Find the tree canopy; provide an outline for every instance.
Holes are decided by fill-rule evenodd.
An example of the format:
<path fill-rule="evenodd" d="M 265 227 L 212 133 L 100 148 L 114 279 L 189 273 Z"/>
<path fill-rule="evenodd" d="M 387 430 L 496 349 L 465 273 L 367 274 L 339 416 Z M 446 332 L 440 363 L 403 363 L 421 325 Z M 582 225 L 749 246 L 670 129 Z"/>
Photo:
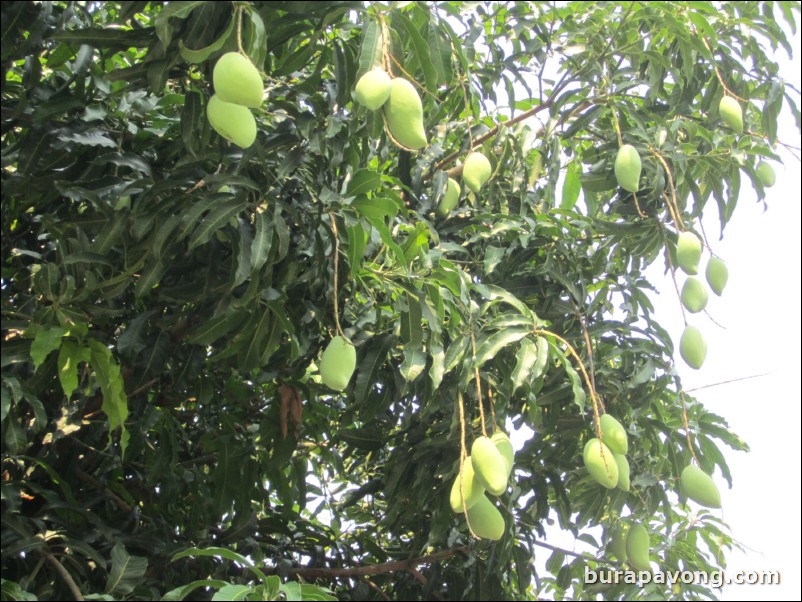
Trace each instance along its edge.
<path fill-rule="evenodd" d="M 790 110 L 800 127 L 799 92 L 784 82 L 774 54 L 792 52 L 786 31 L 797 32 L 799 2 L 129 2 L 2 2 L 2 599 L 538 599 L 704 599 L 716 596 L 712 584 L 587 584 L 585 572 L 648 565 L 655 571 L 710 571 L 723 566 L 733 543 L 719 511 L 702 507 L 680 475 L 693 464 L 719 488 L 732 480 L 721 447 L 748 449 L 726 422 L 683 391 L 676 362 L 702 363 L 707 319 L 687 309 L 686 324 L 698 329 L 703 342 L 689 343 L 659 325 L 644 270 L 658 261 L 684 287 L 685 232 L 703 242 L 700 281 L 729 220 L 746 185 L 763 201 L 779 154 L 778 115 Z M 475 442 L 498 431 L 509 434 L 516 449 L 503 490 L 469 509 L 465 460 L 481 461 Z M 248 76 L 227 84 L 213 72 L 221 56 L 238 54 L 259 73 L 263 102 L 247 109 L 219 96 L 246 97 Z M 356 83 L 375 68 L 387 73 L 390 98 L 372 109 L 355 100 Z M 629 449 L 588 459 L 595 438 L 615 448 L 604 414 L 621 423 Z M 567 530 L 598 551 L 576 554 L 548 542 L 555 529 Z M 621 551 L 622 527 L 649 534 L 645 552 Z M 701 216 L 717 212 L 721 232 L 703 232 Z M 602 484 L 610 461 L 621 471 L 617 483 Z M 469 153 L 481 153 L 490 165 L 465 165 Z M 323 369 L 323 352 L 337 340 Z M 534 561 L 547 556 L 545 573 Z"/>

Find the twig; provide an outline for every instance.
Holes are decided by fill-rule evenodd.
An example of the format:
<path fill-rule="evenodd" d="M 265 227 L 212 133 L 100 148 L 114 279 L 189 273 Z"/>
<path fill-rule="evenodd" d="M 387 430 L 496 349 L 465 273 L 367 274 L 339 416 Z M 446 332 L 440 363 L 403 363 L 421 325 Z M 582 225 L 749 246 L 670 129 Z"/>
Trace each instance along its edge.
<path fill-rule="evenodd" d="M 713 387 L 737 382 L 761 377 L 768 376 L 774 372 L 769 372 L 765 373 L 736 378 L 709 384 L 694 388 L 685 390 L 685 392 L 690 393 L 701 390 Z"/>
<path fill-rule="evenodd" d="M 339 240 L 335 216 L 331 213 L 329 213 L 332 231 L 334 236 L 334 253 L 333 276 L 333 298 L 335 323 L 337 335 L 341 336 L 345 339 L 339 320 L 338 287 L 338 271 L 339 249 Z"/>

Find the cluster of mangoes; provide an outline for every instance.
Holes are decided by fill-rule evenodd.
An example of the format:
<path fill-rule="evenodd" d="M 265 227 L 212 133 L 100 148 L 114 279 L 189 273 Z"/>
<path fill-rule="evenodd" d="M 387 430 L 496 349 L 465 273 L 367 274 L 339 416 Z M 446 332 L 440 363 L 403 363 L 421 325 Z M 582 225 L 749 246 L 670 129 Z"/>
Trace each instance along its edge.
<path fill-rule="evenodd" d="M 408 150 L 419 150 L 427 144 L 423 118 L 422 102 L 413 84 L 401 77 L 392 78 L 382 67 L 374 67 L 359 78 L 354 89 L 354 97 L 358 103 L 373 111 L 382 110 L 387 129 L 392 140 L 401 147 Z M 477 193 L 490 177 L 492 170 L 490 162 L 486 156 L 480 152 L 470 152 L 463 163 L 462 179 L 467 188 Z M 436 210 L 437 214 L 444 218 L 457 206 L 462 191 L 459 183 L 454 178 L 449 178 L 445 192 Z"/>
<path fill-rule="evenodd" d="M 472 151 L 467 156 L 462 167 L 462 180 L 471 191 L 477 194 L 492 175 L 492 167 L 490 161 L 485 155 L 477 151 Z M 449 178 L 446 190 L 436 210 L 437 214 L 441 217 L 445 217 L 457 206 L 461 192 L 461 188 L 458 182 L 452 178 Z"/>
<path fill-rule="evenodd" d="M 743 111 L 738 101 L 734 98 L 730 96 L 723 96 L 720 101 L 719 106 L 719 115 L 724 123 L 737 133 L 739 134 L 743 132 Z M 772 166 L 765 161 L 760 160 L 755 169 L 756 174 L 764 187 L 772 187 L 776 181 L 776 175 Z"/>
<path fill-rule="evenodd" d="M 697 278 L 702 251 L 702 243 L 698 236 L 690 231 L 683 231 L 678 236 L 676 251 L 677 264 L 688 276 L 683 286 L 680 296 L 683 305 L 690 313 L 698 313 L 706 307 L 708 300 L 707 290 L 702 282 Z M 696 326 L 687 325 L 683 332 L 680 342 L 680 355 L 691 368 L 700 369 L 706 357 L 707 349 L 706 342 L 701 332 Z M 721 295 L 728 279 L 728 270 L 726 264 L 720 259 L 716 257 L 710 257 L 705 272 L 705 277 L 710 288 L 717 296 Z"/>
<path fill-rule="evenodd" d="M 393 78 L 381 67 L 375 67 L 360 77 L 354 89 L 354 97 L 360 104 L 373 111 L 382 109 L 386 125 L 392 139 L 401 147 L 410 150 L 418 150 L 428 144 L 424 127 L 422 102 L 413 84 L 404 78 L 399 77 Z"/>
<path fill-rule="evenodd" d="M 639 570 L 648 571 L 652 568 L 649 561 L 650 545 L 650 539 L 648 531 L 643 524 L 635 522 L 631 525 L 626 522 L 619 522 L 609 532 L 608 553 L 617 560 L 623 563 L 627 562 L 633 567 Z"/>
<path fill-rule="evenodd" d="M 628 439 L 626 431 L 619 421 L 609 414 L 603 414 L 600 419 L 602 439 L 594 438 L 588 440 L 583 451 L 583 457 L 584 463 L 590 474 L 598 483 L 609 489 L 618 488 L 628 493 L 630 487 L 630 468 L 626 455 L 628 448 Z"/>
<path fill-rule="evenodd" d="M 213 71 L 213 83 L 215 92 L 207 104 L 207 117 L 214 131 L 243 149 L 250 147 L 255 140 L 257 131 L 255 119 L 250 109 L 260 107 L 263 100 L 263 82 L 258 70 L 247 57 L 237 52 L 230 52 L 223 55 L 217 62 Z"/>
<path fill-rule="evenodd" d="M 505 491 L 514 463 L 514 449 L 508 436 L 503 431 L 497 431 L 491 437 L 481 436 L 475 439 L 471 449 L 471 454 L 462 462 L 461 467 L 452 485 L 450 496 L 450 506 L 455 513 L 466 513 L 467 520 L 471 529 L 478 537 L 495 541 L 501 538 L 505 529 L 505 522 L 499 510 L 485 494 L 487 492 L 496 496 L 500 495 Z"/>

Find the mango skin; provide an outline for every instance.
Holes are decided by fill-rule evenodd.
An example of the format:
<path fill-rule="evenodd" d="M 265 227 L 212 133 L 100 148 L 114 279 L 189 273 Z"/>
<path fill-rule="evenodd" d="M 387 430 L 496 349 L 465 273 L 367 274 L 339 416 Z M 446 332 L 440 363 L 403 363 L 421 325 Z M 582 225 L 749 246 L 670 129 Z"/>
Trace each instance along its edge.
<path fill-rule="evenodd" d="M 475 439 L 471 449 L 471 455 L 474 470 L 479 481 L 487 491 L 494 495 L 500 495 L 506 490 L 508 481 L 507 462 L 491 440 L 484 435 Z"/>
<path fill-rule="evenodd" d="M 356 356 L 355 347 L 342 336 L 335 336 L 323 352 L 320 363 L 320 372 L 322 383 L 333 390 L 342 391 L 347 386 L 355 369 L 356 363 Z"/>
<path fill-rule="evenodd" d="M 462 472 L 462 489 L 460 485 L 460 473 L 458 472 L 452 485 L 450 496 L 450 503 L 452 510 L 456 513 L 460 513 L 464 512 L 463 505 L 462 491 L 465 491 L 465 507 L 470 508 L 478 502 L 481 497 L 484 497 L 484 488 L 475 476 L 475 472 L 472 465 L 472 461 L 469 456 L 463 463 Z"/>
<path fill-rule="evenodd" d="M 618 473 L 619 475 L 617 487 L 625 492 L 630 492 L 630 467 L 626 456 L 614 452 L 613 455 L 618 468 Z"/>
<path fill-rule="evenodd" d="M 483 494 L 479 499 L 467 512 L 467 518 L 470 528 L 478 537 L 495 541 L 499 540 L 503 536 L 505 529 L 505 524 L 504 519 L 500 512 L 492 502 Z"/>
<path fill-rule="evenodd" d="M 680 353 L 682 358 L 691 368 L 700 369 L 704 362 L 707 351 L 707 346 L 704 338 L 701 332 L 694 325 L 689 325 L 684 329 L 680 342 Z"/>
<path fill-rule="evenodd" d="M 627 535 L 626 546 L 628 561 L 633 567 L 639 570 L 650 571 L 651 567 L 649 561 L 650 541 L 648 531 L 643 525 L 638 523 L 631 526 Z"/>
<path fill-rule="evenodd" d="M 506 462 L 507 470 L 507 479 L 511 473 L 514 463 L 514 449 L 508 436 L 503 431 L 497 431 L 491 436 L 491 440 Z"/>
<path fill-rule="evenodd" d="M 213 71 L 213 83 L 215 92 L 223 101 L 251 108 L 257 108 L 261 106 L 263 99 L 263 82 L 258 70 L 249 59 L 237 52 L 230 52 L 223 55 L 217 62 Z"/>
<path fill-rule="evenodd" d="M 247 107 L 222 101 L 216 93 L 210 99 L 207 105 L 207 118 L 215 131 L 220 135 L 243 149 L 250 147 L 256 139 L 257 129 L 255 120 L 251 112 Z"/>
<path fill-rule="evenodd" d="M 614 557 L 617 560 L 622 563 L 627 561 L 626 542 L 629 527 L 627 523 L 621 523 L 611 528 L 610 532 L 612 533 L 608 547 L 608 553 Z"/>
<path fill-rule="evenodd" d="M 694 277 L 688 277 L 683 286 L 681 293 L 681 301 L 684 307 L 692 313 L 697 313 L 703 310 L 706 306 L 708 302 L 708 295 L 707 290 L 701 281 Z"/>
<path fill-rule="evenodd" d="M 476 152 L 472 152 L 467 156 L 463 165 L 463 173 L 462 178 L 467 187 L 477 194 L 490 177 L 492 171 L 492 167 L 489 160 L 482 153 Z"/>
<path fill-rule="evenodd" d="M 592 438 L 586 444 L 583 451 L 583 457 L 584 463 L 592 477 L 600 484 L 609 489 L 613 489 L 617 486 L 619 477 L 618 466 L 610 448 L 597 438 Z"/>
<path fill-rule="evenodd" d="M 445 217 L 457 206 L 461 192 L 461 188 L 458 182 L 451 178 L 449 178 L 446 190 L 437 208 L 436 212 L 441 217 Z"/>
<path fill-rule="evenodd" d="M 716 295 L 721 296 L 728 280 L 728 269 L 724 261 L 716 257 L 712 257 L 709 261 L 705 273 L 707 282 L 711 289 Z"/>
<path fill-rule="evenodd" d="M 388 99 L 390 95 L 391 85 L 392 80 L 387 72 L 382 69 L 377 67 L 367 72 L 361 76 L 356 85 L 354 91 L 354 97 L 359 103 L 369 109 L 374 111 L 382 107 Z"/>
<path fill-rule="evenodd" d="M 772 166 L 768 163 L 764 161 L 760 161 L 756 167 L 756 174 L 765 188 L 773 187 L 776 182 L 776 175 Z"/>
<path fill-rule="evenodd" d="M 398 144 L 407 149 L 416 150 L 424 147 L 427 143 L 423 120 L 423 110 L 421 100 L 413 84 L 402 78 L 396 78 L 391 81 L 390 95 L 383 107 L 387 127 L 392 137 Z"/>
<path fill-rule="evenodd" d="M 703 471 L 696 464 L 690 464 L 683 469 L 681 474 L 680 485 L 681 491 L 691 499 L 703 506 L 711 508 L 721 508 L 721 502 L 720 493 L 713 479 Z"/>
<path fill-rule="evenodd" d="M 637 192 L 639 189 L 639 182 L 642 165 L 638 151 L 632 145 L 624 144 L 618 150 L 616 157 L 614 170 L 619 186 L 630 192 Z"/>
<path fill-rule="evenodd" d="M 608 446 L 611 451 L 618 454 L 626 454 L 628 451 L 628 440 L 626 431 L 619 421 L 609 414 L 603 414 L 600 419 L 600 423 L 604 444 Z"/>
<path fill-rule="evenodd" d="M 687 275 L 696 275 L 698 272 L 698 266 L 702 251 L 702 243 L 698 236 L 692 232 L 688 231 L 683 231 L 678 236 L 676 255 L 679 266 Z"/>
<path fill-rule="evenodd" d="M 723 122 L 738 133 L 743 133 L 743 113 L 740 104 L 735 98 L 728 96 L 723 96 L 720 101 L 719 108 L 719 114 Z"/>

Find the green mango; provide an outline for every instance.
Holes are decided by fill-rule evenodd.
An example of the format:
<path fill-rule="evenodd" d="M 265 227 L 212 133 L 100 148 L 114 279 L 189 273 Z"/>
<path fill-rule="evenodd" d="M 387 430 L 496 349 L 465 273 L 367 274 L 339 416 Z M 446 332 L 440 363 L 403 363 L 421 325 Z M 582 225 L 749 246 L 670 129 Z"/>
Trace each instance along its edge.
<path fill-rule="evenodd" d="M 450 496 L 450 504 L 453 511 L 457 513 L 463 513 L 463 498 L 462 493 L 464 490 L 465 496 L 465 506 L 468 508 L 472 507 L 484 494 L 485 489 L 477 479 L 472 465 L 472 461 L 469 456 L 463 463 L 461 472 L 462 478 L 460 478 L 460 473 L 458 473 L 452 485 Z"/>
<path fill-rule="evenodd" d="M 694 277 L 688 277 L 683 286 L 681 293 L 681 301 L 684 307 L 692 313 L 697 313 L 703 310 L 706 306 L 708 302 L 708 296 L 707 289 L 700 280 Z"/>
<path fill-rule="evenodd" d="M 413 84 L 402 78 L 396 78 L 391 81 L 390 95 L 383 107 L 387 127 L 394 141 L 404 148 L 412 150 L 417 150 L 424 147 L 427 143 L 423 120 L 422 102 Z"/>
<path fill-rule="evenodd" d="M 719 108 L 719 114 L 724 123 L 738 133 L 743 133 L 743 116 L 742 109 L 739 103 L 735 98 L 728 96 L 723 96 L 720 101 Z"/>
<path fill-rule="evenodd" d="M 706 272 L 706 279 L 711 289 L 716 295 L 720 296 L 722 293 L 728 279 L 728 269 L 725 263 L 720 259 L 716 257 L 712 257 L 707 265 Z"/>
<path fill-rule="evenodd" d="M 650 544 L 650 538 L 647 530 L 641 523 L 636 523 L 631 526 L 627 535 L 626 544 L 626 549 L 628 561 L 630 565 L 639 570 L 650 571 L 651 567 L 649 560 Z"/>
<path fill-rule="evenodd" d="M 454 179 L 449 178 L 446 190 L 437 208 L 437 214 L 441 217 L 446 217 L 458 204 L 461 189 L 458 183 Z"/>
<path fill-rule="evenodd" d="M 681 356 L 688 365 L 695 369 L 700 369 L 706 357 L 707 349 L 707 345 L 701 332 L 695 326 L 689 325 L 684 330 L 680 342 L 680 352 Z"/>
<path fill-rule="evenodd" d="M 491 439 L 485 436 L 481 436 L 474 440 L 471 450 L 471 456 L 474 470 L 478 479 L 488 492 L 494 495 L 500 495 L 506 490 L 508 481 L 507 462 Z"/>
<path fill-rule="evenodd" d="M 600 484 L 609 489 L 613 489 L 617 486 L 619 477 L 618 466 L 610 448 L 597 438 L 592 438 L 586 444 L 583 451 L 583 457 L 584 463 L 592 477 Z"/>
<path fill-rule="evenodd" d="M 382 107 L 388 99 L 390 95 L 392 81 L 388 73 L 382 68 L 377 67 L 362 75 L 355 86 L 354 93 L 355 99 L 361 104 L 371 110 L 376 110 Z"/>
<path fill-rule="evenodd" d="M 506 473 L 508 479 L 514 464 L 514 449 L 508 436 L 503 431 L 497 431 L 491 436 L 491 440 L 494 444 L 505 460 L 507 468 Z"/>
<path fill-rule="evenodd" d="M 702 251 L 702 243 L 698 236 L 692 232 L 688 231 L 683 231 L 678 236 L 676 254 L 679 267 L 689 275 L 696 275 L 698 272 L 698 266 Z"/>
<path fill-rule="evenodd" d="M 334 390 L 341 391 L 347 386 L 355 369 L 356 363 L 356 354 L 354 345 L 342 336 L 335 336 L 323 352 L 320 364 L 320 373 L 323 384 Z"/>
<path fill-rule="evenodd" d="M 237 52 L 230 52 L 223 55 L 217 62 L 213 71 L 213 82 L 215 93 L 225 102 L 252 108 L 257 108 L 261 106 L 263 99 L 263 82 L 259 71 L 248 58 Z"/>
<path fill-rule="evenodd" d="M 614 170 L 619 186 L 630 192 L 637 192 L 639 189 L 639 182 L 642 165 L 640 155 L 633 145 L 625 144 L 618 149 L 616 157 Z"/>
<path fill-rule="evenodd" d="M 614 452 L 620 454 L 626 454 L 628 451 L 628 440 L 626 431 L 619 421 L 609 414 L 603 414 L 600 419 L 600 423 L 603 442 Z"/>
<path fill-rule="evenodd" d="M 492 166 L 486 156 L 479 152 L 471 152 L 466 158 L 463 167 L 462 178 L 468 188 L 477 194 L 490 177 L 492 172 Z"/>
<path fill-rule="evenodd" d="M 467 520 L 471 529 L 478 537 L 495 541 L 499 540 L 503 536 L 505 529 L 505 524 L 504 519 L 500 512 L 496 507 L 485 495 L 481 495 L 478 501 L 467 510 Z"/>
<path fill-rule="evenodd" d="M 608 530 L 609 535 L 608 552 L 611 555 L 617 560 L 622 563 L 627 561 L 626 543 L 629 526 L 626 522 L 621 522 Z"/>
<path fill-rule="evenodd" d="M 613 452 L 614 457 L 618 468 L 618 488 L 628 493 L 630 489 L 630 467 L 627 459 L 625 455 Z"/>
<path fill-rule="evenodd" d="M 223 101 L 216 93 L 209 100 L 207 107 L 207 117 L 212 127 L 218 134 L 242 148 L 247 148 L 251 146 L 256 138 L 257 131 L 256 122 L 250 110 L 244 106 Z"/>
<path fill-rule="evenodd" d="M 721 508 L 721 502 L 720 493 L 713 479 L 694 464 L 690 464 L 683 469 L 681 474 L 680 485 L 681 491 L 688 497 L 701 505 L 711 508 Z"/>
<path fill-rule="evenodd" d="M 773 187 L 776 182 L 776 175 L 772 166 L 768 163 L 764 161 L 760 161 L 756 167 L 756 173 L 765 188 Z"/>

